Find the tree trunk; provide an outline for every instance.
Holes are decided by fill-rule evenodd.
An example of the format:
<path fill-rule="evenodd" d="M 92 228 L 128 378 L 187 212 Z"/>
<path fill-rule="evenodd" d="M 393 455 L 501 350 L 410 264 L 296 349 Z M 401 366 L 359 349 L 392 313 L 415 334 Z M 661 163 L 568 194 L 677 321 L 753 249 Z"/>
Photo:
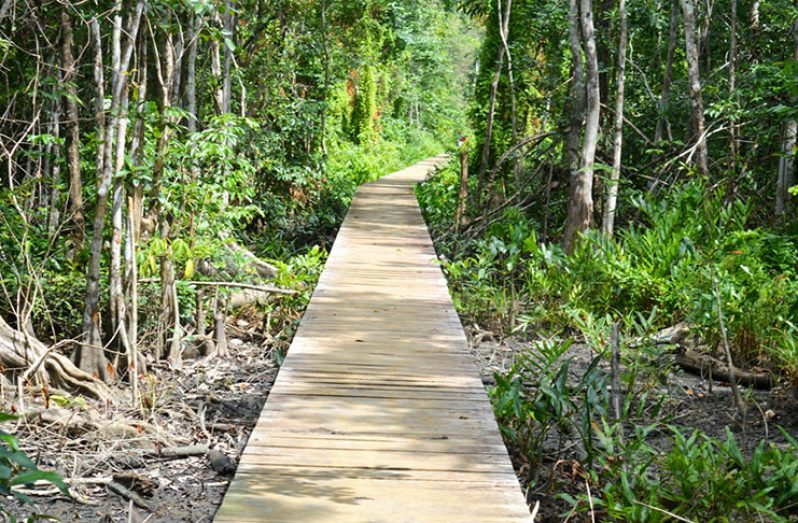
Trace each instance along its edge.
<path fill-rule="evenodd" d="M 501 40 L 507 60 L 507 69 L 510 92 L 511 106 L 511 128 L 512 144 L 518 143 L 517 101 L 516 100 L 512 58 L 508 42 L 509 36 L 509 27 L 511 4 L 511 0 L 508 0 L 504 11 L 505 15 L 502 16 L 501 5 L 501 0 L 497 0 L 501 22 L 499 29 Z M 519 177 L 519 172 L 520 164 L 519 160 L 516 156 L 513 163 L 513 173 L 516 191 L 521 189 Z"/>
<path fill-rule="evenodd" d="M 99 24 L 96 19 L 92 21 L 91 26 L 96 51 L 95 68 L 95 78 L 98 96 L 98 129 L 102 130 L 105 142 L 99 146 L 98 162 L 100 177 L 98 189 L 89 265 L 87 272 L 87 287 L 83 321 L 84 341 L 75 354 L 81 369 L 106 381 L 110 374 L 102 348 L 99 301 L 100 289 L 100 271 L 103 237 L 109 197 L 115 166 L 112 162 L 113 141 L 117 124 L 117 113 L 127 79 L 127 72 L 145 3 L 145 0 L 138 0 L 135 13 L 131 15 L 130 27 L 125 31 L 130 41 L 122 54 L 121 49 L 122 19 L 121 14 L 122 4 L 121 0 L 117 0 L 114 7 L 115 12 L 112 39 L 112 66 L 113 74 L 110 116 L 107 121 L 102 110 L 103 97 L 102 44 Z"/>
<path fill-rule="evenodd" d="M 568 39 L 573 62 L 569 103 L 570 107 L 569 114 L 570 122 L 566 137 L 566 148 L 570 182 L 569 189 L 573 199 L 573 191 L 577 184 L 576 182 L 579 176 L 580 162 L 580 140 L 584 117 L 586 98 L 584 79 L 583 53 L 580 38 L 578 0 L 570 0 L 570 4 L 568 21 L 569 25 Z"/>
<path fill-rule="evenodd" d="M 654 139 L 655 144 L 661 142 L 666 134 L 669 140 L 672 140 L 668 118 L 668 110 L 674 60 L 676 47 L 679 22 L 679 0 L 673 0 L 672 5 L 669 37 L 665 69 L 658 107 L 658 119 Z"/>
<path fill-rule="evenodd" d="M 114 118 L 112 110 L 110 118 L 111 122 L 107 124 L 103 105 L 104 101 L 104 82 L 101 34 L 99 22 L 95 19 L 90 23 L 95 49 L 95 70 L 97 121 L 98 136 L 105 137 L 98 143 L 97 162 L 97 171 L 100 177 L 96 201 L 94 225 L 90 249 L 90 259 L 87 271 L 87 286 L 83 322 L 84 342 L 75 352 L 75 358 L 81 370 L 105 380 L 110 377 L 103 351 L 100 327 L 100 310 L 99 306 L 100 288 L 100 276 L 103 236 L 111 179 L 110 167 L 106 172 L 106 149 L 110 149 L 113 137 Z M 122 29 L 115 23 L 113 38 L 118 41 Z M 117 0 L 116 9 L 121 8 L 121 1 Z"/>
<path fill-rule="evenodd" d="M 798 133 L 798 120 L 792 118 L 786 123 L 782 145 L 781 156 L 779 162 L 778 180 L 776 198 L 776 208 L 775 210 L 777 217 L 782 217 L 787 213 L 790 196 L 789 189 L 796 183 L 795 176 L 796 150 L 796 140 Z M 793 23 L 792 29 L 794 40 L 794 59 L 798 62 L 798 18 Z M 798 96 L 792 99 L 794 106 L 798 104 Z"/>
<path fill-rule="evenodd" d="M 48 234 L 51 239 L 55 236 L 59 226 L 60 216 L 60 202 L 61 198 L 59 188 L 61 176 L 61 168 L 59 160 L 61 156 L 59 141 L 61 134 L 60 128 L 61 108 L 60 100 L 53 100 L 53 107 L 51 133 L 55 138 L 47 158 L 49 162 L 52 157 L 50 169 L 45 171 L 50 173 L 50 178 L 48 230 Z"/>
<path fill-rule="evenodd" d="M 166 113 L 171 106 L 174 69 L 174 47 L 170 35 L 164 35 L 161 55 L 163 65 L 156 58 L 156 67 L 158 80 L 161 92 L 163 117 L 164 121 L 160 138 L 157 145 L 156 158 L 153 170 L 153 188 L 152 192 L 154 217 L 158 224 L 161 238 L 167 243 L 171 236 L 170 223 L 166 216 L 160 202 L 160 196 L 168 144 L 170 123 Z M 172 322 L 176 305 L 173 300 L 174 268 L 169 253 L 160 256 L 161 296 L 161 302 L 162 308 L 158 323 L 158 334 L 156 342 L 155 355 L 158 361 L 164 354 L 164 350 L 168 329 Z"/>
<path fill-rule="evenodd" d="M 712 62 L 710 38 L 711 36 L 711 22 L 714 9 L 714 0 L 706 0 L 705 4 L 706 8 L 703 19 L 703 26 L 700 31 L 699 37 L 701 42 L 699 54 L 705 60 L 705 71 L 707 75 L 712 74 Z"/>
<path fill-rule="evenodd" d="M 681 0 L 684 17 L 686 55 L 688 67 L 689 94 L 692 113 L 692 128 L 694 137 L 697 141 L 696 160 L 699 171 L 705 176 L 709 175 L 709 164 L 702 93 L 700 74 L 699 50 L 697 40 L 695 11 L 694 0 Z"/>
<path fill-rule="evenodd" d="M 197 132 L 198 116 L 196 90 L 196 67 L 198 43 L 201 29 L 202 20 L 199 16 L 195 16 L 192 22 L 191 29 L 189 35 L 189 43 L 186 70 L 186 107 L 191 116 L 187 122 L 187 127 L 190 134 Z"/>
<path fill-rule="evenodd" d="M 67 129 L 66 143 L 67 161 L 69 176 L 69 217 L 74 224 L 72 231 L 73 252 L 80 251 L 83 247 L 84 238 L 83 193 L 79 151 L 80 141 L 79 115 L 77 102 L 78 98 L 76 84 L 76 65 L 72 49 L 74 40 L 71 19 L 65 7 L 61 12 L 60 17 L 62 36 L 61 56 L 62 60 L 62 80 L 67 93 L 64 99 L 66 110 L 66 118 L 65 125 Z"/>
<path fill-rule="evenodd" d="M 326 9 L 327 5 L 326 0 L 321 0 L 320 12 L 321 20 L 321 31 L 324 74 L 323 75 L 322 100 L 320 127 L 320 143 L 322 155 L 326 158 L 327 154 L 326 136 L 327 132 L 327 122 L 328 102 L 330 79 L 330 65 L 331 59 L 329 51 L 328 38 L 327 32 L 328 32 L 326 13 Z"/>
<path fill-rule="evenodd" d="M 730 32 L 729 55 L 729 81 L 728 92 L 730 101 L 734 101 L 736 96 L 736 75 L 737 53 L 737 0 L 731 0 L 730 11 Z M 736 175 L 736 162 L 738 153 L 737 138 L 737 129 L 736 118 L 732 116 L 729 120 L 729 151 L 728 168 L 727 195 L 731 195 L 735 181 Z"/>
<path fill-rule="evenodd" d="M 183 59 L 185 43 L 183 28 L 179 18 L 176 18 L 178 22 L 174 36 L 172 51 L 174 55 L 173 59 L 175 72 L 172 79 L 172 84 L 170 90 L 173 106 L 181 106 L 181 97 Z"/>
<path fill-rule="evenodd" d="M 233 63 L 233 52 L 230 45 L 224 45 L 223 79 L 222 88 L 223 114 L 227 114 L 232 112 L 232 90 L 231 71 Z M 226 5 L 227 11 L 224 17 L 224 29 L 226 38 L 229 38 L 230 42 L 235 42 L 235 27 L 236 19 L 234 11 L 234 4 L 232 0 L 227 0 Z"/>
<path fill-rule="evenodd" d="M 626 0 L 619 0 L 620 29 L 618 59 L 618 72 L 616 92 L 614 139 L 613 166 L 607 191 L 607 198 L 603 216 L 602 231 L 609 236 L 613 236 L 614 227 L 622 159 L 623 127 L 625 76 L 628 30 L 627 23 Z"/>
<path fill-rule="evenodd" d="M 580 0 L 580 15 L 582 32 L 584 43 L 587 68 L 587 96 L 585 130 L 581 154 L 581 164 L 577 177 L 571 181 L 575 183 L 572 189 L 564 240 L 564 248 L 567 253 L 572 253 L 578 233 L 587 230 L 591 225 L 593 210 L 593 200 L 592 195 L 594 163 L 598 139 L 600 112 L 599 70 L 593 21 L 591 0 Z"/>
<path fill-rule="evenodd" d="M 512 136 L 513 144 L 517 143 L 516 116 L 515 100 L 513 91 L 512 80 L 512 66 L 510 60 L 509 48 L 507 44 L 507 37 L 511 12 L 512 0 L 507 0 L 504 9 L 502 9 L 501 0 L 497 0 L 498 28 L 502 44 L 500 47 L 500 53 L 507 57 L 508 67 L 508 78 L 511 90 Z M 486 189 L 485 193 L 486 199 L 483 205 L 483 221 L 487 224 L 488 214 L 493 202 L 494 188 L 494 180 L 497 169 L 493 167 L 488 173 L 485 185 Z M 498 87 L 498 81 L 500 77 L 502 60 L 500 60 L 500 66 L 498 70 L 499 76 L 494 78 L 496 87 Z M 488 140 L 485 145 L 487 145 L 489 154 L 490 140 Z M 495 102 L 496 93 L 492 91 L 492 97 Z M 483 159 L 488 160 L 484 155 L 485 150 L 483 146 Z M 513 163 L 517 168 L 517 162 Z M 477 192 L 481 194 L 482 190 Z"/>
<path fill-rule="evenodd" d="M 476 198 L 481 198 L 486 182 L 485 177 L 487 170 L 490 157 L 490 150 L 494 123 L 496 99 L 500 77 L 504 59 L 504 47 L 499 45 L 493 78 L 489 95 L 488 108 L 486 127 L 478 173 L 478 183 L 479 187 L 477 193 Z M 503 24 L 501 13 L 501 8 L 497 13 L 499 23 Z"/>
<path fill-rule="evenodd" d="M 463 224 L 466 209 L 468 194 L 468 153 L 465 149 L 460 152 L 460 172 L 461 170 L 460 187 L 458 197 L 458 203 L 454 218 L 454 226 L 456 233 Z"/>
<path fill-rule="evenodd" d="M 215 38 L 211 38 L 210 42 L 211 60 L 211 74 L 217 83 L 217 88 L 213 89 L 213 98 L 216 111 L 218 115 L 224 114 L 224 97 L 223 90 L 221 86 L 222 79 L 221 64 L 221 55 L 219 46 L 219 42 Z"/>

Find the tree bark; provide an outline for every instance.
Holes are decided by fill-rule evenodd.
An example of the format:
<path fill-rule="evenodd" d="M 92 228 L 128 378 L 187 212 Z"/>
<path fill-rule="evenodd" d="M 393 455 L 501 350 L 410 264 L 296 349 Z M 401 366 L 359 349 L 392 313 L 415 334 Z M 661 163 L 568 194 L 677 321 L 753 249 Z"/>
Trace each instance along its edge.
<path fill-rule="evenodd" d="M 218 41 L 213 37 L 210 41 L 210 46 L 211 58 L 210 62 L 211 70 L 211 74 L 217 83 L 216 87 L 213 91 L 213 100 L 217 115 L 224 114 L 224 97 L 223 90 L 221 86 L 222 79 L 221 60 L 221 54 Z"/>
<path fill-rule="evenodd" d="M 95 18 L 91 23 L 91 30 L 95 52 L 95 65 L 94 69 L 96 89 L 97 134 L 104 138 L 98 143 L 97 162 L 97 171 L 100 176 L 95 211 L 94 227 L 90 249 L 90 259 L 87 271 L 87 286 L 83 322 L 84 342 L 75 352 L 75 358 L 81 370 L 98 377 L 104 381 L 110 376 L 102 348 L 99 301 L 100 293 L 100 275 L 103 235 L 111 178 L 110 168 L 106 176 L 105 164 L 106 160 L 105 150 L 111 148 L 113 124 L 113 112 L 111 116 L 112 123 L 107 124 L 104 108 L 104 85 L 102 43 L 99 23 Z M 121 31 L 116 26 L 113 33 L 113 39 L 118 39 Z M 121 8 L 121 0 L 116 3 L 116 9 Z"/>
<path fill-rule="evenodd" d="M 681 0 L 684 18 L 686 55 L 688 67 L 689 94 L 692 113 L 691 121 L 694 136 L 697 141 L 696 161 L 699 171 L 705 176 L 709 175 L 709 163 L 705 124 L 700 71 L 699 52 L 697 40 L 695 10 L 694 0 Z"/>
<path fill-rule="evenodd" d="M 222 95 L 223 107 L 223 114 L 227 114 L 232 112 L 232 88 L 231 71 L 233 63 L 233 52 L 230 45 L 224 45 L 224 52 Z M 234 2 L 231 0 L 226 1 L 226 12 L 224 18 L 224 27 L 225 35 L 231 42 L 235 42 L 235 25 L 236 19 L 234 9 Z"/>
<path fill-rule="evenodd" d="M 320 146 L 323 157 L 327 157 L 327 144 L 326 140 L 327 130 L 327 122 L 328 102 L 330 79 L 330 65 L 331 59 L 329 51 L 327 18 L 326 15 L 327 4 L 326 0 L 321 0 L 320 11 L 321 20 L 322 56 L 324 69 L 323 76 L 321 117 L 320 122 Z"/>
<path fill-rule="evenodd" d="M 99 399 L 110 399 L 111 393 L 107 386 L 99 380 L 75 366 L 67 357 L 55 351 L 55 347 L 48 348 L 36 338 L 24 332 L 14 329 L 0 316 L 0 365 L 6 369 L 24 369 L 28 380 L 40 385 L 52 385 L 76 393 Z"/>
<path fill-rule="evenodd" d="M 798 136 L 798 120 L 791 118 L 785 126 L 781 155 L 779 162 L 778 179 L 776 197 L 776 215 L 780 218 L 787 214 L 790 197 L 789 189 L 796 183 L 795 176 L 796 150 L 796 140 Z M 794 41 L 794 59 L 798 62 L 798 18 L 793 23 L 792 29 Z M 798 97 L 794 97 L 792 100 L 794 107 L 798 102 Z"/>
<path fill-rule="evenodd" d="M 580 38 L 578 0 L 570 0 L 570 4 L 568 20 L 569 27 L 568 36 L 570 49 L 572 57 L 572 73 L 570 93 L 568 102 L 570 123 L 566 136 L 566 150 L 568 161 L 570 183 L 569 189 L 573 198 L 573 190 L 576 186 L 576 181 L 579 176 L 580 160 L 580 140 L 584 117 L 586 98 L 584 79 L 583 53 Z"/>
<path fill-rule="evenodd" d="M 112 64 L 113 74 L 110 116 L 107 121 L 102 110 L 103 93 L 102 54 L 102 44 L 99 24 L 96 19 L 92 21 L 91 25 L 96 53 L 95 66 L 95 78 L 98 94 L 98 129 L 102 127 L 104 142 L 99 146 L 98 157 L 98 166 L 102 166 L 98 189 L 89 265 L 87 272 L 87 287 L 83 322 L 84 342 L 75 354 L 80 368 L 90 374 L 94 374 L 104 380 L 108 379 L 110 372 L 102 348 L 99 301 L 100 287 L 100 271 L 103 237 L 109 197 L 115 166 L 112 162 L 113 142 L 118 120 L 117 114 L 127 79 L 127 72 L 146 0 L 139 0 L 126 31 L 129 41 L 123 54 L 121 50 L 122 18 L 121 14 L 122 4 L 121 0 L 116 0 L 114 7 L 115 12 L 112 39 Z"/>
<path fill-rule="evenodd" d="M 488 104 L 488 110 L 485 133 L 478 173 L 478 184 L 479 186 L 476 197 L 480 198 L 486 183 L 485 177 L 490 159 L 490 150 L 494 123 L 496 99 L 500 79 L 504 61 L 504 47 L 499 44 L 494 74 L 491 85 Z M 505 26 L 500 7 L 497 11 L 498 22 L 501 26 Z M 508 8 L 505 12 L 509 22 L 509 10 Z M 507 0 L 509 7 L 511 0 Z M 499 5 L 501 0 L 497 0 L 498 6 Z M 486 200 L 490 201 L 490 195 Z"/>
<path fill-rule="evenodd" d="M 626 0 L 619 0 L 620 29 L 618 59 L 618 75 L 617 80 L 615 112 L 613 166 L 607 190 L 607 198 L 603 216 L 602 231 L 609 236 L 613 236 L 618 194 L 622 157 L 625 78 L 626 58 L 628 34 L 626 4 Z"/>
<path fill-rule="evenodd" d="M 513 72 L 512 56 L 510 50 L 508 42 L 509 36 L 509 25 L 511 5 L 511 0 L 508 0 L 504 11 L 506 14 L 502 16 L 501 5 L 501 0 L 497 0 L 500 17 L 502 21 L 499 28 L 502 43 L 507 60 L 507 69 L 510 93 L 511 105 L 511 135 L 513 144 L 518 143 L 517 102 L 515 92 L 515 84 Z M 520 163 L 516 157 L 513 163 L 513 173 L 516 190 L 520 190 L 519 169 Z"/>
<path fill-rule="evenodd" d="M 729 55 L 729 78 L 728 93 L 730 101 L 734 101 L 736 96 L 736 76 L 737 54 L 737 0 L 731 0 L 730 11 L 730 32 Z M 736 164 L 738 152 L 736 118 L 732 115 L 729 122 L 729 151 L 728 168 L 727 195 L 731 195 L 733 190 L 736 176 Z"/>
<path fill-rule="evenodd" d="M 62 71 L 62 79 L 67 93 L 64 99 L 66 111 L 66 118 L 65 125 L 67 129 L 66 140 L 67 163 L 69 174 L 69 217 L 74 224 L 72 231 L 73 252 L 79 252 L 83 247 L 85 230 L 83 211 L 83 189 L 82 185 L 79 148 L 80 144 L 80 135 L 77 88 L 75 83 L 76 79 L 76 65 L 72 49 L 74 44 L 74 40 L 71 20 L 66 8 L 61 11 L 60 18 L 62 37 L 61 47 Z"/>
<path fill-rule="evenodd" d="M 668 110 L 674 60 L 676 47 L 679 22 L 679 0 L 672 0 L 672 5 L 670 27 L 667 54 L 662 86 L 658 106 L 658 116 L 657 125 L 655 131 L 654 142 L 657 143 L 661 142 L 666 134 L 669 140 L 672 140 L 668 118 Z"/>
<path fill-rule="evenodd" d="M 468 153 L 465 149 L 460 152 L 460 170 L 461 172 L 460 185 L 458 197 L 458 203 L 454 218 L 454 228 L 456 232 L 461 228 L 465 214 L 468 195 Z"/>
<path fill-rule="evenodd" d="M 513 87 L 512 70 L 511 57 L 509 53 L 509 47 L 507 44 L 507 37 L 511 12 L 512 0 L 507 0 L 504 9 L 502 9 L 501 0 L 497 0 L 498 26 L 499 33 L 502 46 L 503 55 L 507 57 L 508 71 L 508 79 L 510 84 L 511 104 L 511 113 L 512 139 L 513 143 L 517 143 L 516 114 L 515 98 Z M 483 221 L 487 224 L 488 214 L 493 202 L 494 186 L 494 181 L 497 170 L 495 166 L 488 173 L 486 183 L 486 200 L 483 206 Z M 517 174 L 518 161 L 514 161 L 514 174 Z M 495 92 L 493 97 L 495 101 Z M 488 147 L 491 143 L 487 143 Z"/>
<path fill-rule="evenodd" d="M 189 38 L 189 43 L 186 70 L 186 107 L 191 116 L 187 122 L 187 127 L 190 134 L 197 132 L 198 120 L 198 115 L 196 91 L 196 66 L 198 46 L 198 42 L 202 25 L 202 20 L 200 16 L 195 16 L 190 29 Z"/>
<path fill-rule="evenodd" d="M 600 110 L 599 70 L 592 12 L 592 0 L 580 0 L 580 18 L 585 50 L 587 69 L 587 96 L 585 130 L 581 153 L 581 164 L 577 177 L 571 180 L 573 184 L 564 239 L 564 250 L 568 253 L 572 252 L 576 241 L 577 233 L 586 231 L 591 225 L 593 210 L 593 199 L 592 195 L 594 163 L 598 139 Z"/>

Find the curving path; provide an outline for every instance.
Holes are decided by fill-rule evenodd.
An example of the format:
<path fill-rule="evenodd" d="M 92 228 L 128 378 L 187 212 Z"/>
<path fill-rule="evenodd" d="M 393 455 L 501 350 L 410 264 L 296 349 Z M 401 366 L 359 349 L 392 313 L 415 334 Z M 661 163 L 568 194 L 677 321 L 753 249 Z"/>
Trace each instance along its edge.
<path fill-rule="evenodd" d="M 216 522 L 324 522 L 473 522 L 477 523 L 530 521 L 530 516 L 453 304 L 414 194 L 414 185 L 447 159 L 439 156 L 360 187 L 342 226 L 315 291 L 216 518 Z"/>

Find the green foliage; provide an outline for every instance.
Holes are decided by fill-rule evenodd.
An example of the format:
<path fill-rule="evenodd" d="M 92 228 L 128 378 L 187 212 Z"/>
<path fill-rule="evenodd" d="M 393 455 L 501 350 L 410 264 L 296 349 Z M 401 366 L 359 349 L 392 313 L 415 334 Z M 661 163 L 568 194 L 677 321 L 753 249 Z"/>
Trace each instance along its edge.
<path fill-rule="evenodd" d="M 795 332 L 790 323 L 798 314 L 798 237 L 749 226 L 752 206 L 739 201 L 725 202 L 722 192 L 714 191 L 698 181 L 687 183 L 660 201 L 638 199 L 643 224 L 621 230 L 614 239 L 593 231 L 582 236 L 571 256 L 565 256 L 557 244 L 545 244 L 537 240 L 534 221 L 511 207 L 504 212 L 503 219 L 491 225 L 483 236 L 468 243 L 444 268 L 455 291 L 455 302 L 461 312 L 492 325 L 498 322 L 513 323 L 512 310 L 520 308 L 520 327 L 573 325 L 584 313 L 590 317 L 647 315 L 656 310 L 659 327 L 682 321 L 690 322 L 710 345 L 720 341 L 717 297 L 713 287 L 717 285 L 735 362 L 740 366 L 769 365 L 793 383 L 797 382 L 794 352 Z M 431 180 L 421 192 L 427 218 L 434 223 L 448 223 L 452 200 L 431 198 L 431 194 L 450 194 L 453 180 L 451 175 Z M 507 297 L 516 297 L 512 304 L 507 303 Z"/>
<path fill-rule="evenodd" d="M 490 392 L 496 415 L 503 435 L 518 446 L 523 456 L 533 465 L 540 463 L 543 458 L 544 443 L 552 430 L 557 428 L 564 433 L 577 433 L 590 461 L 593 457 L 593 426 L 606 412 L 606 383 L 597 368 L 601 356 L 594 357 L 576 385 L 569 382 L 570 360 L 562 358 L 572 343 L 537 342 L 530 351 L 522 355 L 512 369 L 505 375 L 495 374 L 496 385 Z"/>
<path fill-rule="evenodd" d="M 798 488 L 794 480 L 798 467 L 798 443 L 782 429 L 782 434 L 788 443 L 785 447 L 762 441 L 755 448 L 749 458 L 744 457 L 732 432 L 727 427 L 725 440 L 714 439 L 695 430 L 687 434 L 677 427 L 667 427 L 670 437 L 667 452 L 660 452 L 648 445 L 646 439 L 656 427 L 638 427 L 626 443 L 620 443 L 612 428 L 605 424 L 600 436 L 603 445 L 607 450 L 598 461 L 599 465 L 591 479 L 600 485 L 601 491 L 592 502 L 612 521 L 649 522 L 672 521 L 669 512 L 693 521 L 719 522 L 730 521 L 790 521 L 798 498 Z M 569 497 L 570 501 L 586 510 L 588 500 Z"/>
<path fill-rule="evenodd" d="M 798 443 L 782 429 L 785 446 L 761 441 L 746 458 L 728 427 L 725 440 L 718 440 L 694 430 L 686 434 L 681 428 L 655 421 L 647 424 L 630 423 L 639 418 L 645 409 L 657 415 L 659 400 L 652 402 L 647 397 L 649 389 L 641 375 L 657 373 L 651 367 L 652 358 L 637 346 L 634 351 L 624 350 L 625 365 L 621 375 L 624 391 L 621 423 L 610 422 L 606 377 L 600 366 L 606 356 L 599 354 L 574 378 L 568 342 L 535 342 L 506 374 L 498 374 L 490 395 L 502 433 L 530 467 L 532 485 L 536 483 L 536 471 L 542 463 L 569 459 L 569 449 L 578 448 L 579 474 L 591 485 L 592 495 L 574 493 L 568 483 L 549 485 L 561 492 L 560 497 L 579 511 L 591 511 L 610 521 L 670 521 L 673 514 L 694 521 L 788 521 L 798 500 L 798 491 L 794 479 L 798 469 Z M 605 322 L 582 325 L 598 342 L 606 328 Z M 638 332 L 647 331 L 650 319 L 641 318 L 637 323 Z M 665 432 L 666 440 L 653 436 Z"/>
<path fill-rule="evenodd" d="M 350 130 L 352 138 L 356 143 L 370 144 L 375 137 L 375 120 L 377 116 L 377 87 L 374 68 L 371 66 L 365 66 L 359 76 L 350 123 Z"/>
<path fill-rule="evenodd" d="M 40 470 L 37 466 L 20 447 L 17 438 L 0 429 L 0 496 L 10 496 L 26 504 L 33 503 L 26 495 L 18 491 L 14 487 L 29 485 L 39 481 L 49 482 L 58 488 L 64 495 L 69 496 L 69 492 L 60 475 L 54 472 Z M 0 412 L 0 423 L 11 421 L 17 419 L 15 416 Z M 0 514 L 16 522 L 16 516 L 0 506 Z M 32 516 L 28 521 L 44 519 L 52 519 L 46 516 Z"/>

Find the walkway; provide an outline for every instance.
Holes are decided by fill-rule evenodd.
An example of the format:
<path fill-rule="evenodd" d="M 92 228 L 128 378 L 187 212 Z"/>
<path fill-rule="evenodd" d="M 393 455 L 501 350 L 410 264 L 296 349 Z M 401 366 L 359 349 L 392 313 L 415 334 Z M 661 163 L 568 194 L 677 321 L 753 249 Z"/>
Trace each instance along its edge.
<path fill-rule="evenodd" d="M 216 518 L 217 522 L 327 523 L 338 522 L 519 522 L 531 519 L 462 329 L 414 195 L 414 185 L 445 159 L 433 158 L 359 188 L 322 275 Z"/>

